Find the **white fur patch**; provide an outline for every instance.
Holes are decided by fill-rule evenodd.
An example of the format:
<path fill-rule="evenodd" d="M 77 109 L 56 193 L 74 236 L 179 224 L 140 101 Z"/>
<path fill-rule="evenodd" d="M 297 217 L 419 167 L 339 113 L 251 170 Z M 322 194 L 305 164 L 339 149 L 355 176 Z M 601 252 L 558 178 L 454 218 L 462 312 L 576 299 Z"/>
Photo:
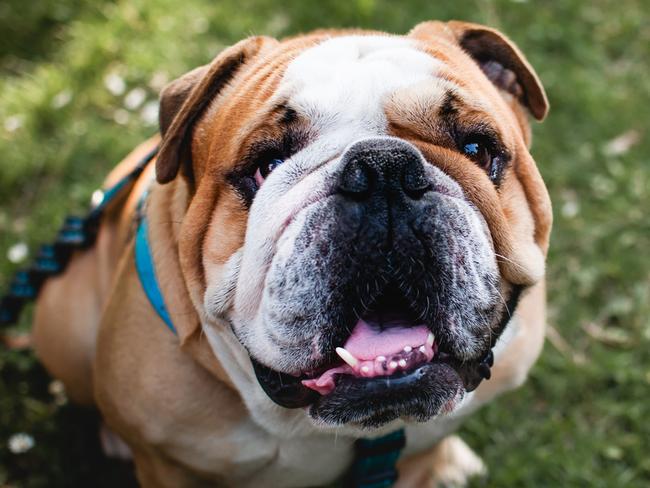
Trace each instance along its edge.
<path fill-rule="evenodd" d="M 291 106 L 303 114 L 318 128 L 324 130 L 346 126 L 367 131 L 371 134 L 377 135 L 383 132 L 385 121 L 383 106 L 388 96 L 397 90 L 427 80 L 432 81 L 441 62 L 417 48 L 413 41 L 402 38 L 386 36 L 346 36 L 331 39 L 305 51 L 288 66 L 279 91 L 281 96 L 288 96 Z"/>

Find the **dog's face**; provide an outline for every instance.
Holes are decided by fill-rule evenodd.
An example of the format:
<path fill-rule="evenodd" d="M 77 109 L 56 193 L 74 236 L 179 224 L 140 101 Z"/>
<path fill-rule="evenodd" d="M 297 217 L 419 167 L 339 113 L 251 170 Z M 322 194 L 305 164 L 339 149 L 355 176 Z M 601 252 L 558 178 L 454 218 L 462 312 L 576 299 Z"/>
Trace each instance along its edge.
<path fill-rule="evenodd" d="M 425 23 L 404 37 L 375 33 L 321 33 L 280 42 L 265 38 L 249 39 L 226 51 L 210 66 L 188 74 L 162 94 L 161 124 L 165 137 L 157 168 L 160 182 L 172 180 L 181 167 L 191 194 L 180 243 L 181 263 L 193 300 L 209 327 L 220 327 L 224 318 L 251 359 L 260 385 L 274 401 L 286 407 L 303 407 L 316 424 L 378 426 L 397 418 L 420 421 L 454 410 L 465 392 L 473 390 L 489 372 L 491 350 L 506 324 L 521 290 L 542 278 L 550 221 L 548 197 L 528 150 L 529 137 L 525 109 L 542 119 L 547 104 L 538 80 L 518 51 L 499 33 L 476 25 Z"/>

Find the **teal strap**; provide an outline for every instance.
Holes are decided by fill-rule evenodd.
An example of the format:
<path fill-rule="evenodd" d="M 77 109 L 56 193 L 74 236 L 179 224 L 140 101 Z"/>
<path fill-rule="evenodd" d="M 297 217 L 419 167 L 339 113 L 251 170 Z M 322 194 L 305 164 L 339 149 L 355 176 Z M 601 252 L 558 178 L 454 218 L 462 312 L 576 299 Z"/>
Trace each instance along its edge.
<path fill-rule="evenodd" d="M 356 454 L 354 463 L 351 470 L 349 486 L 356 488 L 387 488 L 392 486 L 397 478 L 396 464 L 401 452 L 405 445 L 405 430 L 401 429 L 385 436 L 375 439 L 360 439 L 356 441 L 355 446 Z"/>
<path fill-rule="evenodd" d="M 138 275 L 143 289 L 153 308 L 171 331 L 176 335 L 176 330 L 168 313 L 163 296 L 158 283 L 156 276 L 154 264 L 148 240 L 148 228 L 146 218 L 142 214 L 138 227 L 135 240 L 135 263 Z"/>

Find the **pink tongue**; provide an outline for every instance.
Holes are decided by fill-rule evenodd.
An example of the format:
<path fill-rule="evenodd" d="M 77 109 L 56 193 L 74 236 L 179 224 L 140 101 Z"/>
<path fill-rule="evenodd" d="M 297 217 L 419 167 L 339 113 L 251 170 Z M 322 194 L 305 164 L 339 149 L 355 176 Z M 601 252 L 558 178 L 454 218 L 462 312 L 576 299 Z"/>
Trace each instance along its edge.
<path fill-rule="evenodd" d="M 434 350 L 427 340 L 430 330 L 424 325 L 413 326 L 395 321 L 391 323 L 390 327 L 380 330 L 378 324 L 370 324 L 363 320 L 359 320 L 355 326 L 350 337 L 343 347 L 358 361 L 353 369 L 348 363 L 327 370 L 318 377 L 301 381 L 303 385 L 316 391 L 323 395 L 330 393 L 335 387 L 335 374 L 348 374 L 358 376 L 371 377 L 391 374 L 399 368 L 409 368 L 423 360 L 429 361 L 434 355 Z M 409 354 L 417 349 L 420 353 L 408 359 L 404 355 L 406 346 L 410 346 Z M 404 361 L 396 360 L 396 356 Z"/>
<path fill-rule="evenodd" d="M 416 347 L 425 343 L 430 330 L 425 325 L 411 326 L 406 325 L 402 326 L 397 322 L 391 323 L 389 328 L 380 331 L 379 328 L 368 323 L 361 318 L 355 326 L 350 337 L 343 347 L 357 358 L 363 360 L 375 359 L 378 355 L 387 357 L 400 352 L 407 346 Z"/>

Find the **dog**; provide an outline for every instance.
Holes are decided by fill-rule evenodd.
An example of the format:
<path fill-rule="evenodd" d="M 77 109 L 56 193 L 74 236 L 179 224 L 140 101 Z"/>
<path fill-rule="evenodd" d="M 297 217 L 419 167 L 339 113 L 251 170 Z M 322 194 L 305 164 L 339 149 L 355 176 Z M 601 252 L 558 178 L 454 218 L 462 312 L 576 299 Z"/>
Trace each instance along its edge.
<path fill-rule="evenodd" d="M 145 142 L 112 171 L 105 184 L 111 185 L 130 172 L 143 155 L 160 146 L 154 162 L 105 212 L 95 246 L 75 253 L 65 273 L 46 282 L 35 309 L 34 342 L 37 355 L 53 376 L 62 380 L 71 400 L 100 409 L 107 449 L 132 457 L 142 487 L 218 486 L 322 486 L 341 480 L 353 462 L 357 439 L 376 439 L 403 428 L 406 444 L 398 459 L 396 487 L 420 487 L 462 482 L 485 469 L 482 462 L 454 432 L 464 418 L 497 395 L 520 385 L 542 349 L 545 323 L 545 263 L 552 221 L 550 198 L 531 154 L 529 116 L 541 121 L 548 112 L 548 100 L 536 73 L 516 46 L 497 30 L 471 23 L 430 21 L 417 25 L 405 36 L 362 30 L 326 30 L 279 40 L 262 36 L 248 38 L 221 52 L 213 61 L 173 81 L 160 94 L 160 136 Z M 171 323 L 167 324 L 145 293 L 136 265 L 136 215 L 143 215 L 156 281 Z"/>

